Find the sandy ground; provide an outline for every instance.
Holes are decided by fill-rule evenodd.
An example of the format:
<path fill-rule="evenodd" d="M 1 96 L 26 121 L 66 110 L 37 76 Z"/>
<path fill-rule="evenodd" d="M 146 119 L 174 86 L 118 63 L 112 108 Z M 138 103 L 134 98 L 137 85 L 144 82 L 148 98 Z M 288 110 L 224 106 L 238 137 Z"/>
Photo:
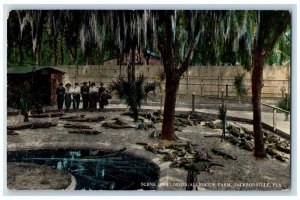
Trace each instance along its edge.
<path fill-rule="evenodd" d="M 213 160 L 224 165 L 225 167 L 212 166 L 209 172 L 202 172 L 197 176 L 198 180 L 198 190 L 258 190 L 276 190 L 285 191 L 290 189 L 290 158 L 285 163 L 269 157 L 263 160 L 254 159 L 253 152 L 241 149 L 227 142 L 221 142 L 221 139 L 215 137 L 205 138 L 204 135 L 221 135 L 221 130 L 208 128 L 202 125 L 184 127 L 182 132 L 176 132 L 176 135 L 182 139 L 191 141 L 194 144 L 200 145 L 196 148 L 206 148 L 210 149 L 216 147 L 221 148 L 236 156 L 237 160 L 226 159 L 210 152 Z M 183 169 L 169 167 L 171 162 L 164 162 L 161 155 L 147 152 L 140 146 L 134 143 L 139 142 L 154 143 L 157 141 L 148 136 L 154 129 L 147 130 L 121 129 L 108 129 L 101 126 L 103 122 L 96 123 L 92 122 L 84 124 L 93 126 L 95 130 L 102 131 L 102 133 L 95 135 L 69 134 L 63 125 L 68 122 L 55 118 L 48 118 L 44 119 L 29 119 L 32 121 L 58 121 L 58 126 L 47 129 L 42 129 L 32 130 L 30 129 L 18 131 L 19 135 L 7 136 L 7 142 L 8 150 L 35 149 L 43 148 L 74 147 L 78 146 L 88 148 L 106 146 L 119 148 L 123 146 L 138 154 L 144 153 L 145 157 L 154 162 L 160 167 L 160 177 L 158 190 L 185 190 L 185 185 L 188 172 Z M 100 114 L 108 118 L 119 117 L 130 124 L 134 125 L 133 119 L 120 115 L 120 112 L 86 112 L 86 116 L 96 116 Z M 12 125 L 22 122 L 22 116 L 8 116 L 7 125 Z M 155 124 L 157 129 L 161 129 L 161 124 Z M 69 113 L 64 116 L 77 114 L 75 113 Z M 22 172 L 23 176 L 31 176 Z M 248 129 L 253 126 L 245 125 Z M 290 154 L 285 154 L 288 159 Z M 55 186 L 51 189 L 58 189 Z M 10 173 L 7 178 L 10 179 Z M 8 168 L 12 167 L 8 164 Z"/>
<path fill-rule="evenodd" d="M 59 190 L 66 189 L 71 183 L 71 175 L 65 171 L 59 170 L 54 169 L 50 167 L 29 163 L 8 163 L 7 168 L 8 177 L 7 182 L 7 188 L 11 190 Z"/>

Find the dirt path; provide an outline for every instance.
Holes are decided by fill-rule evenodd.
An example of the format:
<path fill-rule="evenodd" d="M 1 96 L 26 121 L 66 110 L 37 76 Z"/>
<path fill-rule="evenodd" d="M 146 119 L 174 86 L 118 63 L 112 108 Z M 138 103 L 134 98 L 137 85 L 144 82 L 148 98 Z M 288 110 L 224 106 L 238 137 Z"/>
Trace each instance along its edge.
<path fill-rule="evenodd" d="M 184 140 L 188 140 L 195 144 L 200 145 L 196 148 L 205 148 L 210 149 L 216 147 L 221 148 L 236 156 L 238 160 L 230 160 L 210 153 L 215 161 L 224 165 L 226 167 L 213 166 L 210 171 L 201 172 L 198 176 L 198 190 L 289 190 L 290 186 L 290 158 L 285 163 L 272 158 L 261 160 L 256 160 L 253 155 L 253 152 L 241 149 L 227 142 L 221 142 L 221 139 L 213 137 L 205 138 L 204 135 L 221 135 L 221 130 L 217 129 L 212 129 L 202 125 L 184 127 L 182 132 L 176 132 L 177 136 Z M 7 136 L 8 151 L 27 149 L 56 148 L 62 147 L 83 148 L 101 148 L 105 147 L 114 149 L 118 149 L 122 147 L 127 147 L 129 153 L 136 154 L 154 162 L 159 166 L 161 171 L 158 190 L 185 190 L 185 186 L 187 175 L 187 171 L 183 169 L 169 167 L 171 162 L 166 162 L 162 161 L 162 155 L 155 154 L 145 151 L 143 147 L 135 144 L 137 142 L 155 143 L 157 141 L 148 136 L 154 129 L 145 130 L 125 129 L 109 129 L 101 126 L 103 122 L 85 122 L 84 124 L 92 126 L 95 130 L 103 132 L 97 135 L 69 134 L 63 125 L 68 122 L 55 118 L 48 118 L 44 119 L 30 119 L 33 121 L 58 121 L 58 126 L 45 129 L 37 129 L 35 130 L 29 129 L 18 131 L 19 135 L 11 135 Z M 101 114 L 109 118 L 117 117 L 121 118 L 130 124 L 136 125 L 130 117 L 120 115 L 120 112 L 106 112 L 102 113 L 96 112 L 90 113 L 88 112 L 84 113 L 80 113 L 89 116 L 96 116 Z M 7 124 L 10 125 L 16 124 L 22 121 L 22 117 L 18 116 L 8 116 Z M 157 129 L 161 129 L 161 124 L 154 124 Z M 77 113 L 72 113 L 66 115 L 73 115 Z M 285 154 L 288 158 L 290 154 Z M 246 125 L 248 128 L 252 126 Z"/>

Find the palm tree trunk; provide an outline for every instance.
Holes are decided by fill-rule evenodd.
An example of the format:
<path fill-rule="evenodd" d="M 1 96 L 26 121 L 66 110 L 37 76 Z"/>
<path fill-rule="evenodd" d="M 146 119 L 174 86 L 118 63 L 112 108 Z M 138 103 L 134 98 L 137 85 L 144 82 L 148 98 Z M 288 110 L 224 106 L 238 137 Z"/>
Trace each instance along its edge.
<path fill-rule="evenodd" d="M 131 66 L 130 83 L 129 81 L 131 88 L 131 96 L 132 104 L 131 108 L 133 112 L 134 121 L 136 122 L 138 119 L 138 111 L 136 99 L 136 93 L 135 76 L 135 48 L 132 48 L 132 53 L 131 57 L 132 61 L 131 62 Z"/>
<path fill-rule="evenodd" d="M 265 155 L 263 136 L 262 130 L 261 119 L 261 92 L 263 85 L 262 83 L 263 79 L 263 61 L 260 55 L 261 55 L 259 51 L 255 51 L 253 55 L 253 61 L 252 82 L 252 95 L 253 115 L 253 119 L 254 139 L 254 146 L 255 144 L 254 156 L 259 158 L 263 158 Z"/>

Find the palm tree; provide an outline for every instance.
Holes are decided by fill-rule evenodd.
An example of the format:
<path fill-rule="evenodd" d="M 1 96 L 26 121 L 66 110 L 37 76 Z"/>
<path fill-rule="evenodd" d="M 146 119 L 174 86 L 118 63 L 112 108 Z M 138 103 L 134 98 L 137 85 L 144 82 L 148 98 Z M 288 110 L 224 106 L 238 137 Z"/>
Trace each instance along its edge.
<path fill-rule="evenodd" d="M 117 91 L 119 98 L 124 100 L 125 102 L 130 108 L 133 113 L 134 120 L 137 121 L 138 119 L 138 110 L 140 109 L 142 102 L 143 102 L 147 101 L 148 95 L 149 92 L 154 91 L 156 87 L 156 83 L 145 83 L 145 79 L 143 75 L 140 75 L 135 82 L 135 90 L 132 90 L 131 85 L 131 83 L 121 78 L 116 81 L 112 82 L 110 86 L 111 91 Z"/>
<path fill-rule="evenodd" d="M 255 147 L 254 156 L 262 159 L 265 155 L 264 145 L 261 122 L 261 92 L 263 85 L 263 67 L 269 54 L 274 48 L 279 38 L 286 32 L 291 20 L 290 13 L 287 11 L 240 11 L 238 12 L 232 11 L 232 17 L 235 22 L 237 31 L 239 46 L 240 57 L 242 65 L 251 72 L 252 92 L 253 118 L 254 139 Z"/>
<path fill-rule="evenodd" d="M 272 50 L 278 39 L 286 30 L 290 22 L 290 13 L 287 11 L 258 11 L 259 23 L 258 22 L 257 36 L 254 40 L 253 50 L 252 65 L 252 93 L 253 115 L 253 123 L 254 135 L 255 147 L 254 156 L 261 158 L 265 156 L 264 144 L 261 123 L 261 90 L 263 86 L 262 82 L 263 78 L 263 68 L 264 62 L 267 57 Z"/>

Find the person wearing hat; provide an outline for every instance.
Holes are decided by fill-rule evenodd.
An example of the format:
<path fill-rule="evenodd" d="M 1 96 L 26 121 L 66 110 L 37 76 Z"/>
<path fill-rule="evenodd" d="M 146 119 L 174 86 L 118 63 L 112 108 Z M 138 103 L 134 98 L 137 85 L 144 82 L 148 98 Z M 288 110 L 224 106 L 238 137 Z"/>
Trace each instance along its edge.
<path fill-rule="evenodd" d="M 87 109 L 88 108 L 89 94 L 89 87 L 87 86 L 87 82 L 83 82 L 83 86 L 81 88 L 81 92 L 83 103 L 83 109 Z"/>
<path fill-rule="evenodd" d="M 90 90 L 89 88 L 90 93 L 89 98 L 89 109 L 91 110 L 95 110 L 97 107 L 97 98 L 98 90 L 95 86 L 95 83 L 91 83 Z"/>
<path fill-rule="evenodd" d="M 73 97 L 73 109 L 79 109 L 80 99 L 81 88 L 80 87 L 78 83 L 75 83 L 75 85 L 73 89 L 72 87 Z"/>
<path fill-rule="evenodd" d="M 56 90 L 57 100 L 57 104 L 58 110 L 61 110 L 63 108 L 64 98 L 65 92 L 65 88 L 64 88 L 62 83 L 60 83 L 58 88 Z"/>
<path fill-rule="evenodd" d="M 66 87 L 65 100 L 65 106 L 67 111 L 69 111 L 71 105 L 72 99 L 72 90 L 71 85 L 69 82 L 67 85 L 66 83 Z"/>
<path fill-rule="evenodd" d="M 98 90 L 98 94 L 99 108 L 102 109 L 103 109 L 105 105 L 108 105 L 107 95 L 106 92 L 107 94 L 105 87 L 104 88 L 103 83 L 100 83 L 100 86 Z"/>

